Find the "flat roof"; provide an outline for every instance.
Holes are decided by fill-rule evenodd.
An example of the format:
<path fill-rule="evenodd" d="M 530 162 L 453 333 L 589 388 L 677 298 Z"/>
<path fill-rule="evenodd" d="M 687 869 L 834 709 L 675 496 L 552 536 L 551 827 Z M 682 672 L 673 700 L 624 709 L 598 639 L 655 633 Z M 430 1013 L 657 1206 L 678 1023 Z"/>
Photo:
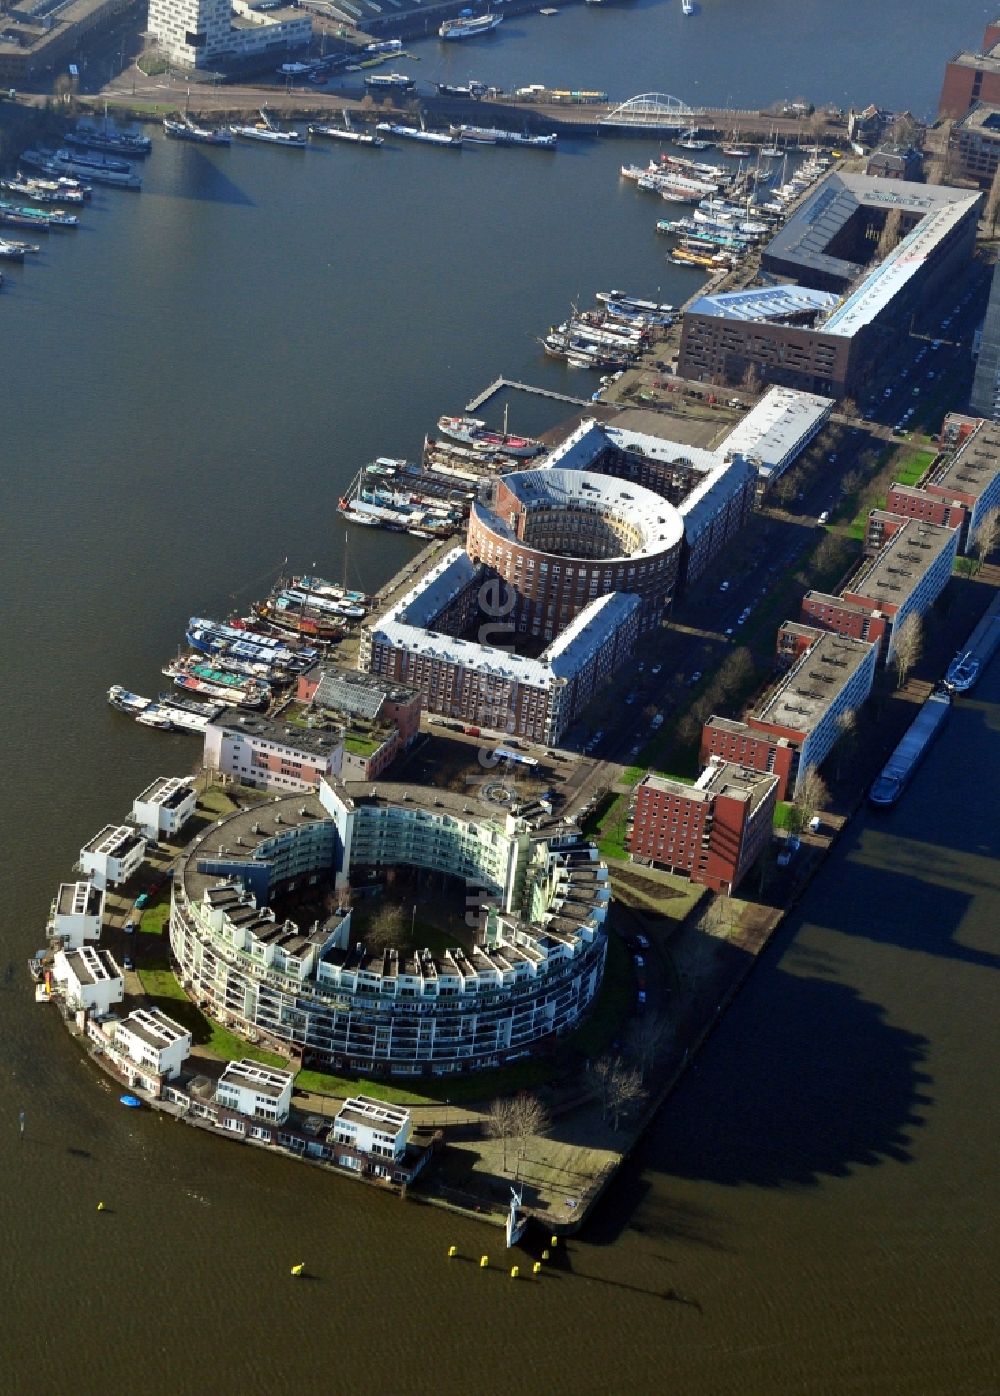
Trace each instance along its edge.
<path fill-rule="evenodd" d="M 122 977 L 122 972 L 108 950 L 87 945 L 80 948 L 64 952 L 66 962 L 79 984 L 94 984 Z"/>
<path fill-rule="evenodd" d="M 983 419 L 961 443 L 951 456 L 931 472 L 926 485 L 978 497 L 995 481 L 1000 471 L 1000 425 Z"/>
<path fill-rule="evenodd" d="M 693 786 L 669 777 L 649 773 L 639 781 L 637 789 L 651 789 L 696 803 L 707 803 L 719 795 L 725 795 L 748 802 L 752 809 L 756 808 L 778 782 L 776 775 L 743 767 L 737 763 L 717 759 L 709 762 Z"/>
<path fill-rule="evenodd" d="M 410 1113 L 407 1109 L 361 1095 L 346 1099 L 336 1115 L 336 1120 L 347 1119 L 352 1122 L 368 1126 L 389 1125 L 397 1131 L 409 1121 Z"/>
<path fill-rule="evenodd" d="M 342 737 L 339 730 L 333 731 L 323 728 L 307 728 L 283 721 L 279 716 L 273 718 L 258 714 L 244 712 L 237 707 L 228 707 L 211 722 L 210 728 L 218 728 L 310 755 L 327 756 L 341 744 Z"/>
<path fill-rule="evenodd" d="M 72 883 L 62 883 L 59 887 L 56 900 L 56 911 L 62 915 L 98 915 L 102 907 L 104 894 L 88 880 L 80 880 Z"/>
<path fill-rule="evenodd" d="M 1000 105 L 980 101 L 954 123 L 953 131 L 971 131 L 989 140 L 1000 140 Z"/>
<path fill-rule="evenodd" d="M 219 1079 L 219 1083 L 252 1090 L 256 1093 L 274 1098 L 280 1097 L 294 1079 L 294 1073 L 284 1069 L 265 1066 L 250 1059 L 242 1059 L 228 1062 Z"/>
<path fill-rule="evenodd" d="M 325 667 L 321 673 L 317 689 L 312 701 L 314 706 L 321 707 L 374 721 L 387 700 L 396 703 L 408 703 L 418 696 L 418 690 L 367 672 L 336 667 Z"/>
<path fill-rule="evenodd" d="M 955 548 L 957 535 L 955 530 L 916 519 L 907 519 L 903 526 L 888 539 L 870 564 L 848 582 L 844 590 L 876 602 L 886 601 L 898 606 L 909 596 L 944 551 Z"/>
<path fill-rule="evenodd" d="M 157 778 L 136 797 L 136 803 L 153 803 L 170 808 L 174 808 L 195 792 L 191 777 L 162 776 Z"/>
<path fill-rule="evenodd" d="M 170 1018 L 157 1007 L 136 1009 L 119 1022 L 117 1030 L 126 1029 L 156 1050 L 160 1050 L 186 1037 L 190 1039 L 190 1032 Z"/>
<path fill-rule="evenodd" d="M 751 459 L 761 474 L 770 475 L 780 470 L 802 449 L 806 441 L 816 432 L 832 411 L 834 399 L 777 385 L 771 385 L 749 413 L 725 437 L 724 445 L 727 451 L 741 454 Z"/>
<path fill-rule="evenodd" d="M 834 700 L 853 678 L 857 671 L 869 658 L 875 647 L 870 642 L 842 636 L 833 632 L 820 632 L 815 641 L 795 662 L 753 715 L 759 721 L 792 729 L 797 732 L 808 733 L 818 725 Z"/>
<path fill-rule="evenodd" d="M 84 846 L 82 852 L 105 855 L 111 857 L 122 857 L 138 844 L 144 843 L 144 837 L 131 825 L 114 825 L 108 824 Z"/>
<path fill-rule="evenodd" d="M 807 317 L 814 317 L 836 305 L 838 298 L 834 293 L 800 285 L 780 285 L 759 287 L 698 297 L 688 308 L 687 314 L 747 322 L 787 323 Z"/>

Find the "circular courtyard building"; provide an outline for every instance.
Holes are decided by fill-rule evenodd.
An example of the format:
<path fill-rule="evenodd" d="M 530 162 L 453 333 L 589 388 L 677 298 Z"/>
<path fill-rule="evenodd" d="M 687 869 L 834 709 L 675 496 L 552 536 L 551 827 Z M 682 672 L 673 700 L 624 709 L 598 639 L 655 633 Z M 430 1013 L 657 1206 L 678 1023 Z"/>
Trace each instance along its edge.
<path fill-rule="evenodd" d="M 517 629 L 551 641 L 594 598 L 613 592 L 631 592 L 643 599 L 642 628 L 647 629 L 663 618 L 676 584 L 684 535 L 682 516 L 668 501 L 643 486 L 595 472 L 563 468 L 537 469 L 510 473 L 493 483 L 488 496 L 473 503 L 469 524 L 467 549 L 471 557 L 484 563 L 509 583 L 517 595 Z"/>
<path fill-rule="evenodd" d="M 242 1035 L 331 1068 L 381 1074 L 449 1073 L 496 1066 L 573 1027 L 594 1000 L 604 970 L 610 885 L 596 849 L 576 832 L 535 833 L 525 819 L 470 795 L 396 784 L 350 785 L 324 779 L 316 796 L 286 796 L 236 812 L 206 830 L 187 851 L 174 879 L 169 938 L 184 988 L 209 1016 Z M 287 910 L 297 900 L 314 903 L 324 887 L 331 905 L 344 887 L 368 888 L 391 869 L 409 869 L 418 877 L 459 880 L 466 929 L 449 949 L 370 952 L 351 929 L 352 910 L 325 913 L 304 924 Z"/>

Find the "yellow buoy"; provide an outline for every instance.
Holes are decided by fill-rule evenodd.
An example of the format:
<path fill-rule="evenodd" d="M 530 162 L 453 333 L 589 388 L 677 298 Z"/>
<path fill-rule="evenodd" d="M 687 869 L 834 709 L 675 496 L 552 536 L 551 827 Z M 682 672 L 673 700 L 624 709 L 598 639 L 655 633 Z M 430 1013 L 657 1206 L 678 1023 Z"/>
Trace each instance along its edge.
<path fill-rule="evenodd" d="M 546 1249 L 542 1251 L 542 1260 L 547 1262 L 550 1258 L 550 1250 Z"/>
<path fill-rule="evenodd" d="M 299 1262 L 291 1267 L 291 1275 L 296 1276 L 301 1276 L 304 1272 L 305 1267 L 303 1263 Z"/>
<path fill-rule="evenodd" d="M 456 1245 L 451 1245 L 448 1250 L 448 1257 L 453 1258 L 457 1256 L 458 1252 Z"/>
<path fill-rule="evenodd" d="M 558 1236 L 552 1235 L 550 1239 L 550 1245 L 554 1248 L 558 1246 Z"/>
<path fill-rule="evenodd" d="M 511 1268 L 510 1275 L 511 1279 L 517 1279 L 519 1276 L 519 1267 L 516 1265 Z"/>
<path fill-rule="evenodd" d="M 105 1205 L 103 1201 L 100 1201 L 97 1205 L 97 1210 L 100 1212 L 105 1210 Z"/>
<path fill-rule="evenodd" d="M 536 1261 L 533 1266 L 533 1274 L 537 1275 L 541 1272 L 542 1266 L 541 1261 Z"/>
<path fill-rule="evenodd" d="M 489 1259 L 488 1255 L 481 1256 L 479 1264 L 481 1268 L 487 1268 L 489 1264 Z"/>

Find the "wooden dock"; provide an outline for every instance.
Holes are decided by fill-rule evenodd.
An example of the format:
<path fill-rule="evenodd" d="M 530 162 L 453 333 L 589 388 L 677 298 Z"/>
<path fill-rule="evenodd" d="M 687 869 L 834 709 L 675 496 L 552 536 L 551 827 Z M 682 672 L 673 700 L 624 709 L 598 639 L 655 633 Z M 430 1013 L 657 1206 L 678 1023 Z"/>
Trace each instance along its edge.
<path fill-rule="evenodd" d="M 506 388 L 573 405 L 588 407 L 593 405 L 593 398 L 581 398 L 514 380 L 509 380 L 500 376 L 466 404 L 465 411 L 469 414 L 476 412 L 498 393 Z M 604 405 L 618 407 L 617 403 Z"/>

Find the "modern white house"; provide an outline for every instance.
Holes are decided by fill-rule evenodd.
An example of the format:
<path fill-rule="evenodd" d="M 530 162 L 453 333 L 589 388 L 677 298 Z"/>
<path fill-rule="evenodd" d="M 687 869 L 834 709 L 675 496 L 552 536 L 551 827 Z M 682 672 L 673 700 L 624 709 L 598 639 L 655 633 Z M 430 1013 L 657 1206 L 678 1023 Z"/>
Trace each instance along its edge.
<path fill-rule="evenodd" d="M 135 828 L 127 824 L 117 825 L 108 824 L 81 849 L 78 866 L 83 873 L 89 876 L 95 886 L 100 890 L 126 882 L 139 868 L 145 855 L 146 840 Z"/>
<path fill-rule="evenodd" d="M 337 1115 L 330 1136 L 330 1143 L 334 1146 L 335 1160 L 342 1167 L 357 1169 L 366 1161 L 372 1164 L 376 1173 L 391 1173 L 393 1164 L 404 1159 L 411 1128 L 411 1118 L 409 1110 L 361 1095 L 346 1100 Z"/>
<path fill-rule="evenodd" d="M 85 945 L 80 948 L 56 953 L 53 965 L 53 978 L 62 990 L 67 1007 L 76 1010 L 84 1010 L 97 1017 L 107 1014 L 115 1004 L 122 1002 L 124 994 L 123 972 L 108 951 Z"/>
<path fill-rule="evenodd" d="M 242 1059 L 227 1064 L 220 1078 L 214 1094 L 214 1101 L 221 1107 L 235 1111 L 246 1117 L 283 1123 L 289 1115 L 294 1072 L 268 1067 L 249 1059 Z"/>
<path fill-rule="evenodd" d="M 158 777 L 134 800 L 132 808 L 132 820 L 146 839 L 152 841 L 175 836 L 195 812 L 197 797 L 193 782 L 187 777 Z"/>
<path fill-rule="evenodd" d="M 61 941 L 64 949 L 78 949 L 86 943 L 98 941 L 100 937 L 104 903 L 104 892 L 88 880 L 79 880 L 72 883 L 61 883 L 51 906 L 49 932 L 53 939 Z"/>
<path fill-rule="evenodd" d="M 191 1033 L 158 1009 L 141 1008 L 134 1011 L 115 1025 L 113 1037 L 114 1044 L 129 1061 L 155 1075 L 169 1080 L 179 1075 L 184 1062 L 190 1053 L 192 1042 Z"/>

